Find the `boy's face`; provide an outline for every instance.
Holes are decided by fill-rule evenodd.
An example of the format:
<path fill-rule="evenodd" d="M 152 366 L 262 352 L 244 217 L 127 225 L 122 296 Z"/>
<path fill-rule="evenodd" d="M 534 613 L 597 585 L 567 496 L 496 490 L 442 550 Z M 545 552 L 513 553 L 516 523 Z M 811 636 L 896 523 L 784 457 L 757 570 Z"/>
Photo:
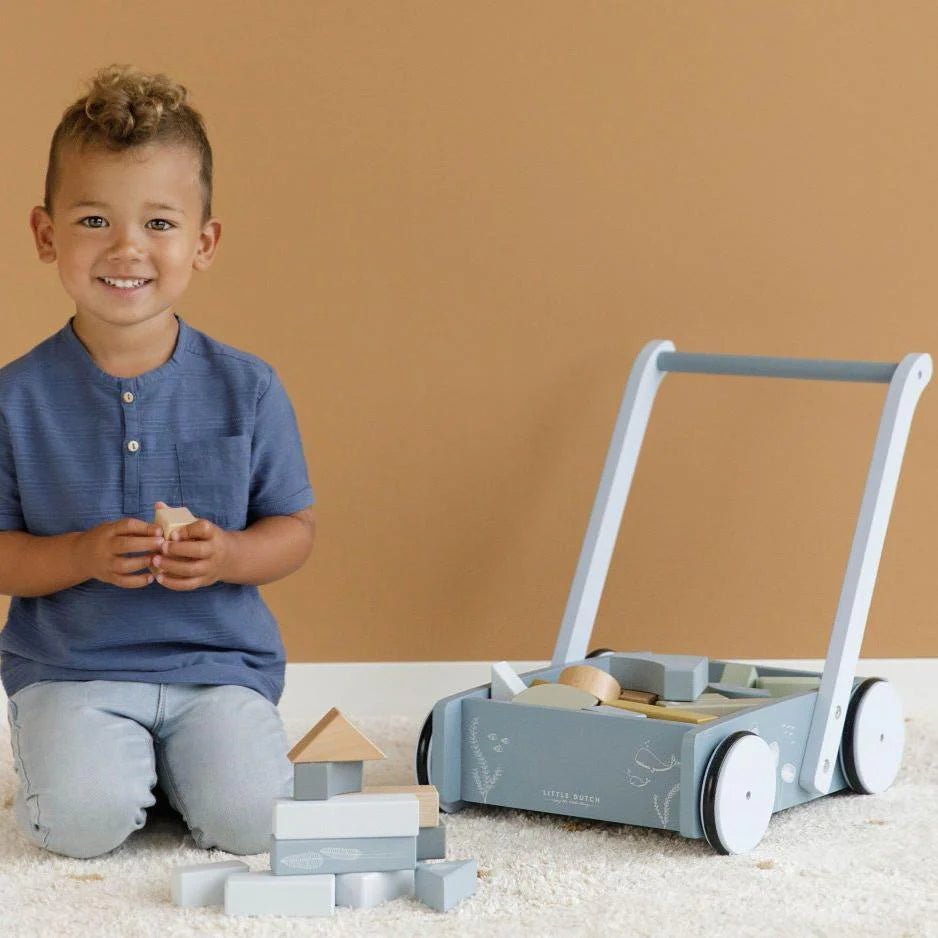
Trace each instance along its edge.
<path fill-rule="evenodd" d="M 201 226 L 202 204 L 198 157 L 188 148 L 154 144 L 119 152 L 90 147 L 83 152 L 68 144 L 60 154 L 60 174 L 50 216 L 41 205 L 32 209 L 30 221 L 40 259 L 48 264 L 57 261 L 60 278 L 67 293 L 76 301 L 76 316 L 99 325 L 125 326 L 172 314 L 175 301 L 185 292 L 193 271 L 210 267 L 222 228 L 215 218 Z M 106 285 L 102 277 L 150 281 L 144 285 L 128 289 Z"/>

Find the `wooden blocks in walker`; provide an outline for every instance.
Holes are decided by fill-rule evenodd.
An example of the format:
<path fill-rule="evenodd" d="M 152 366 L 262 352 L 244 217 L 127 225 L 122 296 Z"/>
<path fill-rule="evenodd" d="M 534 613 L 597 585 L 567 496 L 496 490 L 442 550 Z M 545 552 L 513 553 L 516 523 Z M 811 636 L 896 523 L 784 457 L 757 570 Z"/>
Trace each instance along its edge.
<path fill-rule="evenodd" d="M 171 883 L 171 897 L 174 904 L 183 907 L 197 907 L 215 905 L 224 906 L 225 882 L 234 872 L 249 872 L 249 866 L 241 861 L 222 861 L 208 863 L 177 866 L 172 870 Z"/>
<path fill-rule="evenodd" d="M 526 689 L 524 682 L 507 661 L 502 661 L 491 664 L 491 689 L 490 693 L 491 699 L 508 702 L 512 700 L 514 696 Z"/>
<path fill-rule="evenodd" d="M 744 687 L 751 687 L 755 686 L 758 676 L 757 667 L 746 663 L 730 662 L 725 664 L 720 678 L 719 683 Z"/>
<path fill-rule="evenodd" d="M 161 527 L 164 538 L 168 540 L 172 532 L 188 525 L 198 520 L 185 506 L 155 509 L 155 524 Z"/>
<path fill-rule="evenodd" d="M 619 683 L 621 687 L 649 692 L 670 700 L 692 701 L 703 693 L 708 683 L 709 659 L 701 656 L 658 654 L 650 653 L 616 653 L 604 657 L 609 666 L 609 672 Z"/>
<path fill-rule="evenodd" d="M 618 700 L 607 705 L 645 714 L 649 718 L 697 724 L 704 723 L 716 719 L 714 715 L 700 713 L 674 706 L 649 705 L 636 702 Z"/>
<path fill-rule="evenodd" d="M 594 695 L 575 687 L 565 684 L 544 683 L 531 686 L 513 698 L 512 703 L 577 710 L 595 706 L 599 701 Z"/>
<path fill-rule="evenodd" d="M 415 873 L 415 888 L 416 898 L 426 905 L 440 912 L 446 912 L 463 899 L 475 893 L 477 884 L 477 862 L 473 859 L 429 863 L 418 862 Z"/>
<path fill-rule="evenodd" d="M 783 676 L 770 676 L 757 678 L 756 687 L 768 691 L 773 698 L 782 697 L 818 689 L 820 685 L 820 678 L 812 676 L 787 675 Z"/>
<path fill-rule="evenodd" d="M 611 674 L 599 668 L 588 665 L 572 665 L 565 668 L 558 677 L 558 683 L 578 688 L 590 694 L 602 703 L 618 699 L 621 692 L 620 684 Z"/>

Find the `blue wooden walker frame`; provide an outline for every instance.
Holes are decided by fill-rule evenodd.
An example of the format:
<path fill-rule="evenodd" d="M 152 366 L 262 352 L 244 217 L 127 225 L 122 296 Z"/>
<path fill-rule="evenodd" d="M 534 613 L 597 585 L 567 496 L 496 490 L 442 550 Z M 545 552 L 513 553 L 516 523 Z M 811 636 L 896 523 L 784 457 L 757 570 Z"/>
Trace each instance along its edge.
<path fill-rule="evenodd" d="M 702 724 L 626 718 L 618 714 L 515 704 L 491 699 L 488 684 L 439 700 L 427 718 L 417 744 L 416 772 L 419 783 L 437 786 L 443 811 L 454 812 L 469 804 L 487 804 L 674 830 L 689 838 L 704 838 L 720 853 L 746 853 L 762 839 L 772 813 L 844 789 L 871 794 L 888 788 L 900 768 L 905 726 L 898 694 L 886 680 L 854 676 L 911 422 L 919 397 L 932 376 L 932 358 L 923 352 L 906 355 L 898 364 L 682 353 L 668 340 L 649 341 L 636 359 L 624 393 L 550 666 L 520 675 L 527 686 L 536 679 L 554 681 L 568 665 L 588 663 L 618 676 L 629 659 L 628 653 L 586 652 L 656 391 L 668 372 L 884 383 L 888 388 L 822 673 L 755 666 L 759 676 L 803 676 L 819 678 L 819 688 L 765 700 Z M 708 681 L 719 682 L 726 662 L 708 660 Z M 677 662 L 691 656 L 657 656 Z"/>

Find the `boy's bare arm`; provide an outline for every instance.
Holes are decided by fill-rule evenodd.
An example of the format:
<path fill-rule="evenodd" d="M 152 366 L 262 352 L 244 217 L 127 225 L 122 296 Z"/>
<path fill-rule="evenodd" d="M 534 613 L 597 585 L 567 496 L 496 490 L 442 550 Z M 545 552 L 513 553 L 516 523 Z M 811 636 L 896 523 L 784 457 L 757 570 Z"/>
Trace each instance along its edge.
<path fill-rule="evenodd" d="M 156 525 L 133 518 L 123 518 L 112 522 L 105 522 L 85 531 L 64 533 L 59 535 L 34 535 L 21 531 L 0 531 L 0 593 L 13 596 L 32 597 L 44 595 L 71 587 L 89 579 L 96 579 L 126 588 L 143 588 L 154 579 L 146 568 L 147 551 L 159 548 L 163 541 L 160 530 Z"/>
<path fill-rule="evenodd" d="M 291 515 L 270 516 L 260 519 L 242 531 L 230 531 L 232 545 L 221 579 L 229 583 L 256 585 L 266 584 L 282 578 L 298 569 L 310 555 L 315 535 L 315 518 L 312 506 Z"/>
<path fill-rule="evenodd" d="M 51 536 L 37 536 L 21 531 L 2 531 L 0 535 L 0 594 L 14 596 L 35 597 L 71 587 L 88 578 L 80 569 L 76 544 L 81 532 L 72 532 Z"/>

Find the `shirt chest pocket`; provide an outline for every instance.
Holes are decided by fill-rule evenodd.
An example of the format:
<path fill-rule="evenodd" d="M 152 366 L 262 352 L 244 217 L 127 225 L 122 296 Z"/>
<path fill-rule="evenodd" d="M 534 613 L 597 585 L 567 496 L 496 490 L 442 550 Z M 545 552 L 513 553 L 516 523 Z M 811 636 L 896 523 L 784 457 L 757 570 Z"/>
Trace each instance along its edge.
<path fill-rule="evenodd" d="M 175 448 L 182 502 L 197 518 L 204 518 L 225 529 L 242 529 L 246 522 L 250 483 L 251 438 L 247 435 L 202 437 L 176 442 Z"/>

